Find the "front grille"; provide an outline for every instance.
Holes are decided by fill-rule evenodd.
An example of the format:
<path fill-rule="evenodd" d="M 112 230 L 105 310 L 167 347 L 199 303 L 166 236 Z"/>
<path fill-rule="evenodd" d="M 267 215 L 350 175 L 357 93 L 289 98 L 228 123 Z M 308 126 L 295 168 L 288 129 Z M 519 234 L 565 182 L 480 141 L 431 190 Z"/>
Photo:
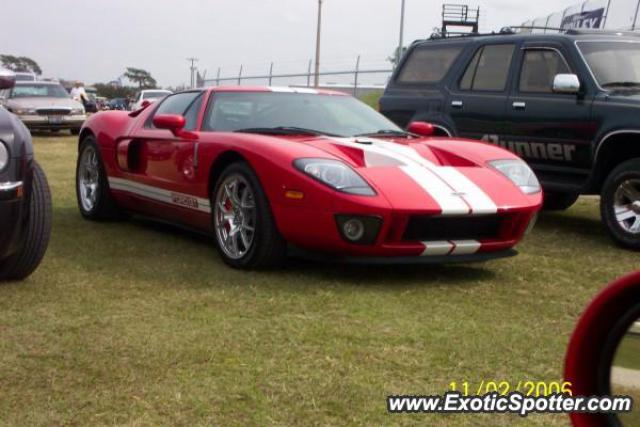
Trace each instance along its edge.
<path fill-rule="evenodd" d="M 453 240 L 474 240 L 498 238 L 500 230 L 505 218 L 494 215 L 486 215 L 484 216 L 466 216 L 445 217 L 423 216 L 412 216 L 409 220 L 402 239 L 405 241 L 430 241 Z"/>
<path fill-rule="evenodd" d="M 45 115 L 49 116 L 54 115 L 66 115 L 70 114 L 70 109 L 53 108 L 49 108 L 47 109 L 38 109 L 37 111 L 39 115 Z"/>

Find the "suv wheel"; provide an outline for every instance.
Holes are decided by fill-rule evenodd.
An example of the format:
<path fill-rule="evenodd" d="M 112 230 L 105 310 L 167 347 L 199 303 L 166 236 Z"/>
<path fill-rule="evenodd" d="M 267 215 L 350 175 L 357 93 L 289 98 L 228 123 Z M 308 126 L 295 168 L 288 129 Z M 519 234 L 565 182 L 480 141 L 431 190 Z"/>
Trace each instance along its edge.
<path fill-rule="evenodd" d="M 543 209 L 546 211 L 562 211 L 570 208 L 577 200 L 580 194 L 572 193 L 545 192 L 543 202 Z"/>
<path fill-rule="evenodd" d="M 609 233 L 619 245 L 640 251 L 640 157 L 625 162 L 616 167 L 608 176 L 603 187 L 601 197 L 601 215 Z"/>

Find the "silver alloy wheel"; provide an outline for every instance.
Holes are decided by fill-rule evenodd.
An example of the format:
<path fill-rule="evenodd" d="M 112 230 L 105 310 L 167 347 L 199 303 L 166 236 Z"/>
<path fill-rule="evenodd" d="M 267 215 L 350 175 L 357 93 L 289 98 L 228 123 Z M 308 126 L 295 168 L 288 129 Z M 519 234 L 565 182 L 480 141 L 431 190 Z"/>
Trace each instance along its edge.
<path fill-rule="evenodd" d="M 218 189 L 215 199 L 214 210 L 214 223 L 217 239 L 220 247 L 227 256 L 233 259 L 239 259 L 248 253 L 254 242 L 256 222 L 256 208 L 254 195 L 250 185 L 244 177 L 238 174 L 233 174 L 226 177 Z"/>
<path fill-rule="evenodd" d="M 96 205 L 99 188 L 99 172 L 98 157 L 95 148 L 92 146 L 87 146 L 83 151 L 80 160 L 78 171 L 78 182 L 81 204 L 86 213 L 93 210 Z"/>
<path fill-rule="evenodd" d="M 633 234 L 640 234 L 640 179 L 634 179 L 624 180 L 617 189 L 614 196 L 614 210 L 617 222 L 624 231 Z"/>

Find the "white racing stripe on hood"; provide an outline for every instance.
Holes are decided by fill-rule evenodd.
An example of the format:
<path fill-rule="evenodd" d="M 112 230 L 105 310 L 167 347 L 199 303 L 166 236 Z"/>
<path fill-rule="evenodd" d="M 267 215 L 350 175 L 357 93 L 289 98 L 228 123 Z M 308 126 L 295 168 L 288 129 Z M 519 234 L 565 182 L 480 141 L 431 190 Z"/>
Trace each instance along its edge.
<path fill-rule="evenodd" d="M 482 189 L 454 167 L 446 166 L 439 166 L 428 160 L 411 147 L 384 140 L 372 138 L 365 138 L 372 144 L 361 144 L 347 138 L 329 138 L 337 144 L 363 150 L 366 166 L 394 166 L 394 162 L 439 204 L 443 215 L 478 214 L 492 214 L 497 212 L 497 207 L 491 199 Z"/>
<path fill-rule="evenodd" d="M 412 164 L 410 165 L 400 166 L 400 169 L 410 177 L 428 194 L 435 199 L 441 208 L 443 215 L 462 215 L 470 213 L 469 205 L 460 197 L 454 195 L 452 188 L 430 170 L 419 165 Z"/>

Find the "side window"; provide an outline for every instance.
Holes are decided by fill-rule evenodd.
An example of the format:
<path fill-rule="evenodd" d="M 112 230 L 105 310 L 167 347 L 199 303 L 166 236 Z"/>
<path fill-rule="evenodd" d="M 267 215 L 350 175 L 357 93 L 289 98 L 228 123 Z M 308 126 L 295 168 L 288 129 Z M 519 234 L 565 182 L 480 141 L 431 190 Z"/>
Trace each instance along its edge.
<path fill-rule="evenodd" d="M 184 115 L 186 121 L 185 130 L 196 130 L 198 115 L 200 111 L 204 95 L 200 94 L 191 104 L 188 108 Z"/>
<path fill-rule="evenodd" d="M 414 84 L 419 83 L 436 83 L 443 79 L 453 63 L 462 50 L 462 46 L 445 46 L 418 48 L 414 49 L 398 75 L 397 82 L 402 83 Z"/>
<path fill-rule="evenodd" d="M 499 45 L 488 45 L 483 47 L 477 52 L 472 60 L 469 64 L 460 82 L 459 86 L 461 90 L 488 91 L 502 91 L 505 89 L 515 46 L 512 44 L 503 44 Z"/>
<path fill-rule="evenodd" d="M 186 116 L 187 111 L 195 102 L 197 98 L 200 98 L 201 92 L 185 92 L 169 96 L 163 100 L 153 114 L 153 116 L 161 114 L 174 114 L 183 115 L 187 121 L 187 126 L 190 125 Z M 147 127 L 153 127 L 151 116 L 149 120 L 146 124 Z"/>
<path fill-rule="evenodd" d="M 570 73 L 570 69 L 562 56 L 555 50 L 538 50 L 527 50 L 524 55 L 520 74 L 519 87 L 519 92 L 553 93 L 553 82 L 556 74 Z"/>

